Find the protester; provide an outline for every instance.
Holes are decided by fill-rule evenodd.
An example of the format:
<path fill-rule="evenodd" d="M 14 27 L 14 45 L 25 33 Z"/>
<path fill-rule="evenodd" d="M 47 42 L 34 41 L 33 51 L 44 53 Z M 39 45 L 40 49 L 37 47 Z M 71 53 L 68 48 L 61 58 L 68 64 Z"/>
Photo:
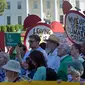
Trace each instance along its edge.
<path fill-rule="evenodd" d="M 9 55 L 8 54 L 4 52 L 0 52 L 0 82 L 1 82 L 5 80 L 5 75 L 6 77 L 5 72 L 5 70 L 1 67 L 7 63 L 9 59 Z"/>
<path fill-rule="evenodd" d="M 82 57 L 84 60 L 83 64 L 82 62 L 84 68 L 84 72 L 82 76 L 81 76 L 84 80 L 85 78 L 85 43 L 84 41 L 81 45 L 81 49 Z"/>
<path fill-rule="evenodd" d="M 19 61 L 22 68 L 21 69 L 21 74 L 19 75 L 26 75 L 26 70 L 24 68 L 26 67 L 22 67 L 25 65 L 22 64 L 22 60 L 26 52 L 26 46 L 20 43 L 20 45 L 19 43 L 16 47 L 16 50 L 17 54 L 16 55 L 16 59 L 15 60 Z"/>
<path fill-rule="evenodd" d="M 32 80 L 35 72 L 36 72 L 36 68 L 35 67 L 32 63 L 32 62 L 29 57 L 26 58 L 26 62 L 28 65 L 28 72 L 29 70 L 28 78 L 29 76 Z"/>
<path fill-rule="evenodd" d="M 47 64 L 48 66 L 49 67 L 53 69 L 57 72 L 58 69 L 60 65 L 60 59 L 57 55 L 57 48 L 59 45 L 60 40 L 56 35 L 52 34 L 53 35 L 50 35 L 48 40 L 45 41 L 47 41 L 46 50 L 46 51 L 48 54 Z"/>
<path fill-rule="evenodd" d="M 15 61 L 16 60 L 18 60 L 22 66 L 22 60 L 26 52 L 26 46 L 22 44 L 18 44 L 16 47 L 16 52 L 17 52 Z"/>
<path fill-rule="evenodd" d="M 72 61 L 67 63 L 68 69 L 68 74 L 70 77 L 69 79 L 68 77 L 68 82 L 80 82 L 80 85 L 83 85 L 85 81 L 85 79 L 82 79 L 81 76 L 83 74 L 84 70 L 83 66 L 80 60 L 74 60 Z M 61 80 L 57 80 L 58 83 L 61 83 L 63 81 Z"/>
<path fill-rule="evenodd" d="M 25 80 L 24 78 L 19 76 L 20 71 L 21 72 L 20 68 L 21 70 L 20 63 L 17 61 L 13 60 L 9 60 L 6 65 L 5 65 L 1 68 L 5 69 L 6 73 L 6 78 L 5 82 L 17 82 Z"/>
<path fill-rule="evenodd" d="M 73 60 L 73 61 L 68 63 L 68 72 L 71 76 L 71 79 L 67 81 L 74 82 L 79 82 L 84 80 L 82 79 L 81 78 L 82 73 L 83 75 L 84 70 L 83 66 L 80 60 Z"/>
<path fill-rule="evenodd" d="M 10 46 L 8 51 L 10 51 L 6 53 L 9 53 L 10 57 L 10 59 L 15 59 L 16 57 L 16 49 L 15 51 L 16 46 L 10 47 L 12 46 Z"/>
<path fill-rule="evenodd" d="M 58 54 L 57 54 L 60 58 L 60 66 L 57 73 L 59 78 L 60 79 L 64 81 L 67 81 L 68 71 L 67 72 L 68 68 L 67 70 L 67 64 L 65 63 L 72 61 L 72 57 L 69 55 L 70 49 L 70 48 L 67 44 L 63 43 L 64 44 L 60 44 L 58 48 L 58 52 L 57 50 Z"/>
<path fill-rule="evenodd" d="M 26 61 L 26 59 L 32 51 L 36 49 L 37 50 L 41 51 L 43 54 L 46 60 L 47 60 L 47 53 L 45 52 L 46 51 L 42 49 L 39 45 L 40 41 L 40 37 L 38 35 L 34 34 L 29 36 L 29 42 L 28 40 L 31 50 L 26 53 L 23 59 L 23 61 Z"/>
<path fill-rule="evenodd" d="M 37 69 L 33 77 L 33 80 L 46 80 L 46 65 L 47 67 L 46 62 L 45 57 L 44 57 L 42 52 L 35 50 L 31 52 L 29 56 L 30 59 L 32 63 L 35 67 Z"/>
<path fill-rule="evenodd" d="M 20 43 L 18 45 L 20 49 L 18 50 L 20 50 L 21 58 L 23 58 L 26 52 L 26 46 L 24 44 Z M 17 56 L 16 55 L 16 57 L 17 57 Z"/>
<path fill-rule="evenodd" d="M 80 47 L 81 51 L 81 52 L 83 56 L 84 61 L 85 59 L 85 43 L 84 41 L 81 45 L 81 49 Z"/>
<path fill-rule="evenodd" d="M 84 60 L 80 54 L 81 54 L 81 49 L 80 51 L 81 46 L 77 44 L 73 44 L 71 47 L 71 56 L 72 56 L 74 60 L 80 60 L 83 64 Z"/>
<path fill-rule="evenodd" d="M 40 47 L 45 50 L 46 48 L 46 44 L 47 43 L 43 42 L 39 44 Z"/>

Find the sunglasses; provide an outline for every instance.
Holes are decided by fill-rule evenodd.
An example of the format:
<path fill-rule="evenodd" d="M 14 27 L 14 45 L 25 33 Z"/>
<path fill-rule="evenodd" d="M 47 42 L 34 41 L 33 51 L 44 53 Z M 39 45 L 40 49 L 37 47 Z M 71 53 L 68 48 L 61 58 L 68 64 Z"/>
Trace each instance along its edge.
<path fill-rule="evenodd" d="M 30 43 L 32 43 L 36 41 L 30 40 L 27 41 Z"/>

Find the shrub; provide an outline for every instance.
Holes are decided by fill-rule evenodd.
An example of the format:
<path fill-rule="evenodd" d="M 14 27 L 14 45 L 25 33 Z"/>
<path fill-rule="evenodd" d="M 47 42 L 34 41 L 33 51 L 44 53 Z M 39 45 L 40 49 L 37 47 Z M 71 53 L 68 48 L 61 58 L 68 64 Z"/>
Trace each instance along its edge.
<path fill-rule="evenodd" d="M 1 25 L 0 27 L 0 32 L 1 30 Z"/>
<path fill-rule="evenodd" d="M 10 28 L 11 33 L 12 32 L 15 32 L 15 26 L 13 24 Z"/>
<path fill-rule="evenodd" d="M 7 27 L 7 32 L 11 32 L 11 25 L 10 25 L 5 26 Z"/>
<path fill-rule="evenodd" d="M 5 26 L 1 26 L 1 31 L 6 32 L 7 32 L 7 27 Z"/>
<path fill-rule="evenodd" d="M 17 25 L 19 24 L 15 25 L 15 30 L 18 31 L 19 29 L 19 25 Z"/>

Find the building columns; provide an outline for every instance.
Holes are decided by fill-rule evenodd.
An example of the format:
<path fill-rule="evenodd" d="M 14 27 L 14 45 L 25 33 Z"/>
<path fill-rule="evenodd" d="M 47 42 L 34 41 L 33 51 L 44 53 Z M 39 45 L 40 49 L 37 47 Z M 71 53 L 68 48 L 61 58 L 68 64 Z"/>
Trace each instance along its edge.
<path fill-rule="evenodd" d="M 43 18 L 44 18 L 43 7 L 43 0 L 40 0 L 40 16 L 42 21 L 44 21 Z"/>
<path fill-rule="evenodd" d="M 55 18 L 54 19 L 55 21 L 59 21 L 59 16 L 58 13 L 59 15 L 58 10 L 57 6 L 58 8 L 57 4 L 57 0 L 54 0 L 54 14 Z"/>
<path fill-rule="evenodd" d="M 28 16 L 29 12 L 29 0 L 26 0 L 26 16 Z"/>

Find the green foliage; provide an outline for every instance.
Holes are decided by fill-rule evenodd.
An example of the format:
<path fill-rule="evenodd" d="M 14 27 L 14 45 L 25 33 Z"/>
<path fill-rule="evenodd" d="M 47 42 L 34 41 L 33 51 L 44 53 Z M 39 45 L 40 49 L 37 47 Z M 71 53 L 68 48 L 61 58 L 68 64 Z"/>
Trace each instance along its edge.
<path fill-rule="evenodd" d="M 15 31 L 15 27 L 16 26 L 12 25 L 10 30 L 12 31 L 10 32 L 14 32 Z"/>
<path fill-rule="evenodd" d="M 5 26 L 1 26 L 1 31 L 6 32 L 7 32 L 7 27 Z"/>
<path fill-rule="evenodd" d="M 21 29 L 22 30 L 23 29 L 23 25 L 21 25 L 17 24 L 16 26 L 15 24 L 15 30 L 17 31 Z"/>
<path fill-rule="evenodd" d="M 11 25 L 10 25 L 5 26 L 7 27 L 7 32 L 11 32 Z"/>
<path fill-rule="evenodd" d="M 7 7 L 7 3 L 6 0 L 0 0 L 0 16 L 3 15 L 4 9 L 8 8 Z"/>
<path fill-rule="evenodd" d="M 1 25 L 0 27 L 0 32 L 1 30 Z"/>
<path fill-rule="evenodd" d="M 18 32 L 22 30 L 23 29 L 23 25 L 8 25 L 4 26 L 0 26 L 0 31 L 9 32 Z"/>
<path fill-rule="evenodd" d="M 15 25 L 15 30 L 18 31 L 19 29 L 19 25 L 17 25 L 19 24 Z"/>

